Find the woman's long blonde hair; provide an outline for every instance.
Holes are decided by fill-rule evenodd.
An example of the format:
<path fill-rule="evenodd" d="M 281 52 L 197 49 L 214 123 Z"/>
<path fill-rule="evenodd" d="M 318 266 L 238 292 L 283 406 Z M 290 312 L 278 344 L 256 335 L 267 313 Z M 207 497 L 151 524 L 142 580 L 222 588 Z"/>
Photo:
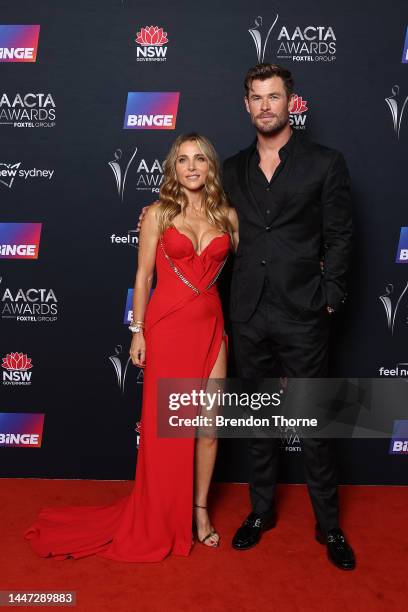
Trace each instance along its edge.
<path fill-rule="evenodd" d="M 228 202 L 221 183 L 218 156 L 211 142 L 202 135 L 195 133 L 179 135 L 174 142 L 164 162 L 164 179 L 160 189 L 160 207 L 158 213 L 158 222 L 160 234 L 164 232 L 172 223 L 173 218 L 184 211 L 188 203 L 187 197 L 177 179 L 176 170 L 176 162 L 180 146 L 186 141 L 194 141 L 209 161 L 209 170 L 203 191 L 203 206 L 204 212 L 209 222 L 222 232 L 228 232 L 232 238 L 232 228 L 227 214 Z"/>

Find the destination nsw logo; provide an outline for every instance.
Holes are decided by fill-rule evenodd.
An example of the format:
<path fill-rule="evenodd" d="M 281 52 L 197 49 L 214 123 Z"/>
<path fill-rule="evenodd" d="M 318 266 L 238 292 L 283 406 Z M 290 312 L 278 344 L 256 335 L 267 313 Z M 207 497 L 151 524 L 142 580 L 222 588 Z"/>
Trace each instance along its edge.
<path fill-rule="evenodd" d="M 5 259 L 38 259 L 42 223 L 0 223 L 0 258 Z"/>
<path fill-rule="evenodd" d="M 129 92 L 128 95 L 123 129 L 160 129 L 175 130 L 177 115 L 179 100 L 179 92 Z"/>
<path fill-rule="evenodd" d="M 0 62 L 36 62 L 40 25 L 0 25 Z"/>

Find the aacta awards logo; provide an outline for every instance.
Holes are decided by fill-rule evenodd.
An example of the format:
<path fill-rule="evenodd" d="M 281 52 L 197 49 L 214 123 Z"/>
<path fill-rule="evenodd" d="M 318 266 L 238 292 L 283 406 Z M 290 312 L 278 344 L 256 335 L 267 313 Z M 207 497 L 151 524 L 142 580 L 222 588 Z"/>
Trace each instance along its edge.
<path fill-rule="evenodd" d="M 1 301 L 1 319 L 13 319 L 18 322 L 39 323 L 54 322 L 57 320 L 58 308 L 58 301 L 54 291 L 52 289 L 40 288 L 19 289 L 13 290 L 9 288 L 0 290 Z M 3 279 L 0 277 L 0 289 L 2 284 Z"/>
<path fill-rule="evenodd" d="M 36 62 L 39 35 L 40 31 L 40 25 L 0 25 L 0 62 Z"/>
<path fill-rule="evenodd" d="M 290 125 L 295 129 L 304 130 L 306 126 L 306 121 L 307 115 L 305 114 L 308 109 L 306 101 L 300 96 L 294 93 L 291 100 L 290 113 Z"/>
<path fill-rule="evenodd" d="M 336 38 L 334 30 L 332 26 L 312 25 L 304 26 L 281 27 L 277 36 L 275 53 L 278 59 L 284 59 L 298 62 L 302 61 L 315 62 L 333 62 L 336 58 Z M 263 62 L 268 41 L 275 26 L 278 20 L 278 13 L 275 18 L 270 20 L 266 25 L 262 16 L 258 16 L 255 20 L 254 26 L 248 30 L 254 41 L 258 58 L 258 62 Z"/>
<path fill-rule="evenodd" d="M 42 225 L 41 223 L 0 223 L 0 259 L 38 259 L 39 253 L 40 240 Z"/>
<path fill-rule="evenodd" d="M 129 92 L 125 112 L 124 129 L 151 129 L 174 130 L 176 126 L 177 115 L 179 100 L 179 92 Z"/>
<path fill-rule="evenodd" d="M 394 85 L 392 88 L 392 96 L 385 98 L 385 102 L 387 103 L 391 113 L 394 130 L 398 140 L 400 135 L 401 125 L 404 114 L 405 109 L 408 101 L 408 96 L 406 96 L 404 100 L 400 98 L 399 93 L 400 89 L 398 85 Z"/>
<path fill-rule="evenodd" d="M 115 371 L 118 386 L 120 390 L 123 396 L 125 392 L 126 379 L 129 367 L 131 363 L 131 359 L 128 350 L 124 350 L 121 344 L 117 344 L 114 349 L 115 353 L 109 356 L 109 360 L 113 366 Z M 137 377 L 137 384 L 143 384 L 144 376 L 144 370 L 140 367 Z"/>
<path fill-rule="evenodd" d="M 53 97 L 50 93 L 28 93 L 23 95 L 18 93 L 13 98 L 3 92 L 0 96 L 0 125 L 7 125 L 18 128 L 48 128 L 55 127 L 56 107 Z"/>
<path fill-rule="evenodd" d="M 108 163 L 113 173 L 119 198 L 123 203 L 126 184 L 131 166 L 135 168 L 136 178 L 134 172 L 132 169 L 132 180 L 135 187 L 136 191 L 146 191 L 152 194 L 158 194 L 164 177 L 163 164 L 159 159 L 155 158 L 148 159 L 143 157 L 135 158 L 139 148 L 135 147 L 133 153 L 128 156 L 124 156 L 122 149 L 117 149 L 114 153 L 114 159 L 110 160 Z"/>
<path fill-rule="evenodd" d="M 162 27 L 152 25 L 143 27 L 137 33 L 135 41 L 138 45 L 137 50 L 137 61 L 142 62 L 162 62 L 166 61 L 167 48 L 166 44 L 168 43 L 167 32 L 164 31 Z"/>
<path fill-rule="evenodd" d="M 14 352 L 8 354 L 2 358 L 3 362 L 2 364 L 3 372 L 3 385 L 24 385 L 26 386 L 31 384 L 31 378 L 32 372 L 30 371 L 33 367 L 31 359 L 26 354 Z"/>
<path fill-rule="evenodd" d="M 406 310 L 407 305 L 406 300 L 408 296 L 408 282 L 406 282 L 405 286 L 399 294 L 394 294 L 394 285 L 390 283 L 386 285 L 384 294 L 379 296 L 379 298 L 384 308 L 386 316 L 388 330 L 393 336 L 395 329 L 396 321 L 402 321 L 405 325 L 408 324 L 408 316 Z M 405 315 L 404 312 L 404 304 L 405 306 Z"/>

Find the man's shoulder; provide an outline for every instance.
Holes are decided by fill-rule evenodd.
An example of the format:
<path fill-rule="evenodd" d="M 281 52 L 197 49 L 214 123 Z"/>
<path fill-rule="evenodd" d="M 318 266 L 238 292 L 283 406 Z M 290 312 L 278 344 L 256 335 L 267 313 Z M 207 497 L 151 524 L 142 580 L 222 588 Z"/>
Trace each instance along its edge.
<path fill-rule="evenodd" d="M 342 156 L 342 153 L 336 149 L 322 144 L 308 138 L 302 135 L 298 136 L 299 149 L 304 150 L 309 154 L 316 156 L 316 158 L 320 158 L 322 161 L 326 160 L 331 161 L 335 158 Z"/>
<path fill-rule="evenodd" d="M 224 160 L 223 165 L 224 171 L 226 170 L 224 169 L 229 169 L 237 166 L 241 163 L 243 159 L 245 159 L 248 154 L 253 147 L 253 143 L 251 145 L 239 151 L 235 154 L 229 157 Z"/>

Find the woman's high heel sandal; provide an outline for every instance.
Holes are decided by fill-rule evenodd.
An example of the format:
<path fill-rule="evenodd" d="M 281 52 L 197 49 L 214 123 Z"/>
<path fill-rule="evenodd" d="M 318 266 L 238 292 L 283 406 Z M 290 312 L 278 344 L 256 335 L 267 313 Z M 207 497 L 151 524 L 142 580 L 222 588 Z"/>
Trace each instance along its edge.
<path fill-rule="evenodd" d="M 210 532 L 203 538 L 199 540 L 198 533 L 198 529 L 196 521 L 195 522 L 194 520 L 197 533 L 197 538 L 199 542 L 205 545 L 206 540 L 210 538 L 215 535 L 218 536 L 218 540 L 213 544 L 208 547 L 219 547 L 220 537 L 216 530 L 212 527 Z M 193 507 L 198 508 L 206 509 L 207 511 L 207 506 L 201 506 L 193 503 Z"/>

